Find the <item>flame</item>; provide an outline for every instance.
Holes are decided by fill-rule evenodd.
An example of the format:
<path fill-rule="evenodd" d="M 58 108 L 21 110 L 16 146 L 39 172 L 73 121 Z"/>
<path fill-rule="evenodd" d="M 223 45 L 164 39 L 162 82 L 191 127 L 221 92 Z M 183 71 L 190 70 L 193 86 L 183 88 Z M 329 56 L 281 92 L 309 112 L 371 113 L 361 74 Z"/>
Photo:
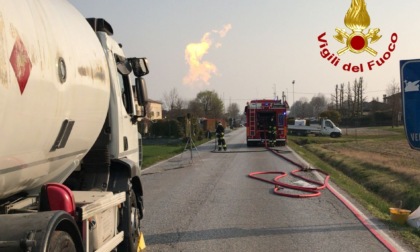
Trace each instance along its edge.
<path fill-rule="evenodd" d="M 350 29 L 354 31 L 362 31 L 367 28 L 370 24 L 370 17 L 368 13 L 366 8 L 366 4 L 364 0 L 352 0 L 351 5 L 345 16 L 344 21 L 345 25 Z"/>
<path fill-rule="evenodd" d="M 219 31 L 215 30 L 212 32 L 218 33 L 221 38 L 225 37 L 228 32 L 229 32 L 232 27 L 232 25 L 230 24 L 226 24 L 228 25 L 224 25 L 223 29 Z"/>
<path fill-rule="evenodd" d="M 189 71 L 187 75 L 183 78 L 183 83 L 187 85 L 194 86 L 196 83 L 201 84 L 209 85 L 209 81 L 213 75 L 218 73 L 216 65 L 208 61 L 203 60 L 203 56 L 207 54 L 213 45 L 213 41 L 211 37 L 212 33 L 218 34 L 220 38 L 224 38 L 232 27 L 232 24 L 226 24 L 222 30 L 213 30 L 212 32 L 208 32 L 204 34 L 199 43 L 191 43 L 186 46 L 185 53 L 185 58 L 186 62 L 189 66 Z M 215 49 L 216 48 L 222 47 L 220 42 L 214 45 Z"/>

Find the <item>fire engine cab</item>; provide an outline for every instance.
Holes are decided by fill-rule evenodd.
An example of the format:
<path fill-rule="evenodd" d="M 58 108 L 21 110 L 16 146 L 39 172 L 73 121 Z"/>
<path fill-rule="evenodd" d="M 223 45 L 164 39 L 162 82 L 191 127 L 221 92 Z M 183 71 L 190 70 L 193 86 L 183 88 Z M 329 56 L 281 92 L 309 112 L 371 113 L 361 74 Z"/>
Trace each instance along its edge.
<path fill-rule="evenodd" d="M 269 127 L 273 117 L 276 128 L 276 138 L 275 142 L 276 146 L 284 146 L 287 141 L 287 110 L 289 107 L 286 101 L 284 103 L 280 100 L 267 100 L 253 100 L 247 103 L 244 112 L 246 116 L 246 139 L 248 147 L 262 145 L 260 144 L 266 145 L 269 140 Z"/>

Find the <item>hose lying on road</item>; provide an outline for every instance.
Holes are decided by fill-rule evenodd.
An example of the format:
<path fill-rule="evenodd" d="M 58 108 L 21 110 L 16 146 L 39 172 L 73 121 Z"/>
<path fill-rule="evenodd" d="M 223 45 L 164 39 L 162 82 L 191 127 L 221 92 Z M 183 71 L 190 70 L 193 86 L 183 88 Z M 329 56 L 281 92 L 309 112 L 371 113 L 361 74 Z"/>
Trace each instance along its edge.
<path fill-rule="evenodd" d="M 297 177 L 310 183 L 318 186 L 313 187 L 309 187 L 297 186 L 281 182 L 280 183 L 280 179 L 288 175 L 284 172 L 280 171 L 271 171 L 253 172 L 247 175 L 251 178 L 270 183 L 275 185 L 274 192 L 275 194 L 288 197 L 303 198 L 315 197 L 321 195 L 320 190 L 326 188 L 345 205 L 366 228 L 371 232 L 373 236 L 387 248 L 390 252 L 398 251 L 394 246 L 383 237 L 376 230 L 356 208 L 346 199 L 340 194 L 332 187 L 328 183 L 330 176 L 326 173 L 321 170 L 306 167 L 280 154 L 282 151 L 270 148 L 267 148 L 269 151 L 295 165 L 300 168 L 291 172 L 290 175 Z M 307 172 L 309 171 L 316 171 L 325 175 L 323 183 L 309 179 L 302 176 L 296 174 L 302 172 Z M 297 194 L 283 193 L 279 192 L 280 187 L 306 192 L 305 194 Z M 256 176 L 264 174 L 281 174 L 270 180 L 266 179 Z"/>
<path fill-rule="evenodd" d="M 214 153 L 244 153 L 259 152 L 265 152 L 268 150 L 264 149 L 262 150 L 249 150 L 245 151 L 237 150 L 231 150 L 233 151 L 229 150 L 225 151 L 212 150 L 211 152 Z"/>
<path fill-rule="evenodd" d="M 299 186 L 286 183 L 279 181 L 288 175 L 284 172 L 278 171 L 271 171 L 253 172 L 247 175 L 251 178 L 259 180 L 265 182 L 270 183 L 275 185 L 274 193 L 281 196 L 299 198 L 306 198 L 319 196 L 322 193 L 319 191 L 323 189 L 327 186 L 330 175 L 326 173 L 321 170 L 304 167 L 290 159 L 280 154 L 281 151 L 274 149 L 269 148 L 268 150 L 278 156 L 299 167 L 300 169 L 295 170 L 289 173 L 293 176 L 315 185 L 311 187 L 303 186 Z M 316 171 L 325 175 L 323 184 L 322 183 L 297 174 L 303 172 L 311 172 Z M 285 193 L 281 192 L 282 188 L 287 188 L 292 190 L 306 192 L 302 194 Z M 280 174 L 271 180 L 263 178 L 257 175 L 262 175 L 265 174 Z"/>

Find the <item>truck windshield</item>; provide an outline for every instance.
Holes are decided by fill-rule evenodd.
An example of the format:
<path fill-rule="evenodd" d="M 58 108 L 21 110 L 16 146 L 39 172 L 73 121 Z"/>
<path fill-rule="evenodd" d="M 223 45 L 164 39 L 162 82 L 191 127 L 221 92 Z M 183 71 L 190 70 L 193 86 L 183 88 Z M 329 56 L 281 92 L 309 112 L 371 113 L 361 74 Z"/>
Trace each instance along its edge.
<path fill-rule="evenodd" d="M 325 126 L 332 128 L 334 128 L 333 123 L 330 121 L 325 121 Z"/>

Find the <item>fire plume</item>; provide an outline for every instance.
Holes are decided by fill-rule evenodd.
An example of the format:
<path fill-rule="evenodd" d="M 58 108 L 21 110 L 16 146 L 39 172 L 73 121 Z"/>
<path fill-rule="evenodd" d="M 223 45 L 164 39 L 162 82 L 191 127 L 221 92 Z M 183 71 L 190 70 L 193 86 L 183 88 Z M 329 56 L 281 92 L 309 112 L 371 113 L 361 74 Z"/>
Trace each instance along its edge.
<path fill-rule="evenodd" d="M 218 73 L 216 65 L 210 62 L 203 59 L 204 55 L 208 54 L 211 48 L 219 48 L 221 45 L 220 41 L 214 45 L 214 39 L 212 39 L 212 34 L 218 34 L 220 38 L 225 37 L 228 32 L 232 27 L 230 24 L 224 26 L 222 30 L 213 30 L 212 32 L 208 32 L 203 35 L 199 43 L 191 43 L 186 46 L 185 53 L 185 60 L 189 67 L 189 73 L 184 77 L 183 82 L 184 84 L 192 86 L 204 84 L 205 85 L 209 85 L 209 81 L 213 75 Z"/>

